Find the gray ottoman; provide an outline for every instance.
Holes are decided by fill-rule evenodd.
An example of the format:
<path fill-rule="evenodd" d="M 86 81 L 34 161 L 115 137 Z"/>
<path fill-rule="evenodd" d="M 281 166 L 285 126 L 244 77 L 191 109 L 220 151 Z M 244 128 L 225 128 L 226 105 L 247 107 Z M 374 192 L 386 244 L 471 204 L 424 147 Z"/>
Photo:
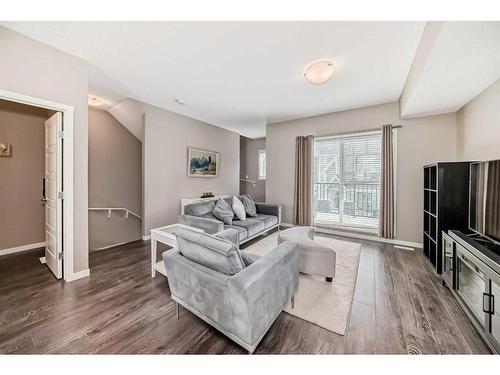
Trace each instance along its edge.
<path fill-rule="evenodd" d="M 336 254 L 334 250 L 328 247 L 322 245 L 314 241 L 314 227 L 298 227 L 293 227 L 280 232 L 278 238 L 278 244 L 287 241 L 289 241 L 297 243 L 299 247 L 299 271 L 303 273 L 318 276 L 325 277 L 330 283 L 335 276 Z"/>

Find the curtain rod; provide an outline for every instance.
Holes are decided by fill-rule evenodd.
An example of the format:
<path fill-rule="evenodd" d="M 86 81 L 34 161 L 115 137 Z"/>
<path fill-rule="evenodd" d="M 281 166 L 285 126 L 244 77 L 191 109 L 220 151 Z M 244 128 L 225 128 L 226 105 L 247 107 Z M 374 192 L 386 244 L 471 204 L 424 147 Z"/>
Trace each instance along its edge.
<path fill-rule="evenodd" d="M 342 135 L 351 134 L 362 133 L 367 132 L 371 132 L 375 131 L 382 130 L 382 127 L 377 127 L 379 128 L 374 128 L 358 130 L 349 131 L 345 131 L 333 133 L 324 134 L 314 135 L 314 137 L 325 137 Z M 402 125 L 396 125 L 392 126 L 392 129 L 395 129 L 402 128 Z"/>

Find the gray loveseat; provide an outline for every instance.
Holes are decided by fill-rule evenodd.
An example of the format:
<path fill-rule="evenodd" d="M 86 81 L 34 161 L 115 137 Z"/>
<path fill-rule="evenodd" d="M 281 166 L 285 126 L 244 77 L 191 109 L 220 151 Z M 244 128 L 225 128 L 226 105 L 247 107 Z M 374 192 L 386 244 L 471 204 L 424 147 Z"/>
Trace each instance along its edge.
<path fill-rule="evenodd" d="M 284 242 L 262 257 L 239 250 L 230 242 L 212 235 L 182 229 L 176 232 L 178 248 L 163 252 L 163 257 L 172 299 L 251 352 L 255 351 L 256 347 L 289 300 L 292 300 L 298 286 L 299 272 L 299 259 L 297 243 Z"/>
<path fill-rule="evenodd" d="M 272 204 L 255 202 L 257 217 L 248 217 L 243 221 L 234 218 L 232 225 L 227 225 L 222 221 L 213 216 L 212 212 L 217 201 L 205 201 L 188 204 L 184 208 L 184 215 L 179 216 L 179 222 L 183 224 L 205 230 L 206 233 L 213 234 L 223 231 L 227 229 L 232 229 L 238 233 L 238 243 L 241 244 L 279 226 L 281 222 L 281 206 Z M 232 205 L 232 198 L 226 198 L 225 201 Z"/>

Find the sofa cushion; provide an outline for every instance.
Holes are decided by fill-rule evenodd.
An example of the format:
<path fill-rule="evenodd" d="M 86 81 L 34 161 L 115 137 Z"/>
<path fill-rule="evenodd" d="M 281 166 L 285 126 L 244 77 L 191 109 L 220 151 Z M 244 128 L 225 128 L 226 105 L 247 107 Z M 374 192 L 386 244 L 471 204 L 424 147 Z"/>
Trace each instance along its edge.
<path fill-rule="evenodd" d="M 245 267 L 247 267 L 254 263 L 261 258 L 261 255 L 256 254 L 245 251 L 240 251 L 240 253 L 245 265 Z"/>
<path fill-rule="evenodd" d="M 229 241 L 212 236 L 205 233 L 201 233 L 186 229 L 180 229 L 175 233 L 177 240 L 179 252 L 186 258 L 196 263 L 200 264 L 213 270 L 228 275 L 234 275 L 245 268 L 243 260 L 238 249 Z"/>
<path fill-rule="evenodd" d="M 253 200 L 250 196 L 246 195 L 241 195 L 237 198 L 239 198 L 243 205 L 248 216 L 254 217 L 257 216 L 256 207 L 256 206 Z"/>
<path fill-rule="evenodd" d="M 265 228 L 267 229 L 277 224 L 278 222 L 278 217 L 273 215 L 262 214 L 258 214 L 255 218 L 256 220 L 260 220 L 264 222 Z"/>
<path fill-rule="evenodd" d="M 231 225 L 233 221 L 234 215 L 233 209 L 232 208 L 225 200 L 221 199 L 219 199 L 215 205 L 215 206 L 212 211 L 212 214 L 218 219 L 222 221 L 226 224 Z"/>
<path fill-rule="evenodd" d="M 203 216 L 203 215 L 211 213 L 215 206 L 215 201 L 207 201 L 203 202 L 198 202 L 189 204 L 184 207 L 184 213 L 188 215 L 199 216 Z"/>
<path fill-rule="evenodd" d="M 234 213 L 240 221 L 241 220 L 245 220 L 246 218 L 246 212 L 244 207 L 241 201 L 235 196 L 233 196 L 232 201 L 232 208 Z"/>
<path fill-rule="evenodd" d="M 246 229 L 248 233 L 248 237 L 251 237 L 263 231 L 265 228 L 264 222 L 261 220 L 257 220 L 253 218 L 249 218 L 244 221 L 237 220 L 233 221 L 233 226 L 237 226 Z"/>

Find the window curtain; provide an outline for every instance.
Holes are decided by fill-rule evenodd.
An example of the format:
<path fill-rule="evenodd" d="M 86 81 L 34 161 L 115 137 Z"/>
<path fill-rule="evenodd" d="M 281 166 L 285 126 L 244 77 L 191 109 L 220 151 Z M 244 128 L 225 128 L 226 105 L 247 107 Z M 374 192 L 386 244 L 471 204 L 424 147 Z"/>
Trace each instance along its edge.
<path fill-rule="evenodd" d="M 391 239 L 394 238 L 394 212 L 395 208 L 394 199 L 394 154 L 393 135 L 392 124 L 382 126 L 381 157 L 381 187 L 380 210 L 380 215 L 379 236 L 385 238 Z"/>
<path fill-rule="evenodd" d="M 500 233 L 500 216 L 499 212 L 500 208 L 500 161 L 491 161 L 488 163 L 487 182 L 487 190 L 485 216 L 485 233 L 488 235 L 498 236 Z"/>
<path fill-rule="evenodd" d="M 310 135 L 296 137 L 295 158 L 295 181 L 294 194 L 293 217 L 293 221 L 295 225 L 304 226 L 310 226 L 312 223 L 312 154 L 314 137 Z"/>

